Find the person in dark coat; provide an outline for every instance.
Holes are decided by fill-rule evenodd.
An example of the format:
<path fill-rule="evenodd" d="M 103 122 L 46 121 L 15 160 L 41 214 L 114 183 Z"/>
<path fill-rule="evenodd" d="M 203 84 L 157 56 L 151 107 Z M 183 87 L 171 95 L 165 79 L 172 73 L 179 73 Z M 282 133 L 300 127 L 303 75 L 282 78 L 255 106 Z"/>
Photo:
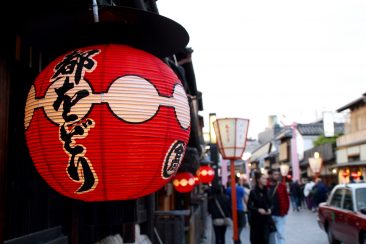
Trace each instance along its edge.
<path fill-rule="evenodd" d="M 318 208 L 319 204 L 326 201 L 328 196 L 328 190 L 327 186 L 323 183 L 321 178 L 317 178 L 316 180 L 316 184 L 314 186 L 312 191 L 314 196 L 316 211 Z"/>
<path fill-rule="evenodd" d="M 300 211 L 301 205 L 301 194 L 302 194 L 300 186 L 298 179 L 297 181 L 291 182 L 290 185 L 290 196 L 293 209 L 293 211 Z"/>
<path fill-rule="evenodd" d="M 223 186 L 217 185 L 219 186 L 215 186 L 211 187 L 208 198 L 208 211 L 211 215 L 213 221 L 213 223 L 215 219 L 220 218 L 231 217 L 230 208 L 229 202 L 224 193 L 224 189 Z M 227 227 L 226 225 L 217 225 L 213 224 L 215 235 L 216 244 L 224 244 L 225 242 L 225 235 Z M 222 215 L 224 214 L 225 216 Z"/>
<path fill-rule="evenodd" d="M 252 244 L 268 244 L 269 242 L 270 225 L 271 217 L 271 203 L 268 194 L 266 185 L 267 183 L 267 177 L 259 172 L 255 172 L 254 174 L 255 188 L 250 192 L 248 202 L 248 208 L 250 219 L 249 218 L 250 228 L 250 240 Z"/>

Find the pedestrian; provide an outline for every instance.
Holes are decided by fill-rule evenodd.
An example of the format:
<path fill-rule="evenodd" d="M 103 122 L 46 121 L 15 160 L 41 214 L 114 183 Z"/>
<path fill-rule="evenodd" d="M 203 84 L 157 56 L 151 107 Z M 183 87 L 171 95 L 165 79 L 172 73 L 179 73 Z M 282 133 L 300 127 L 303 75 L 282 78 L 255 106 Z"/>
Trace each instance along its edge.
<path fill-rule="evenodd" d="M 312 178 L 309 178 L 307 183 L 305 184 L 304 193 L 306 203 L 309 210 L 313 210 L 314 206 L 313 201 L 313 197 L 311 193 L 313 186 L 314 188 L 315 183 Z"/>
<path fill-rule="evenodd" d="M 361 175 L 359 179 L 358 183 L 365 183 L 363 175 Z"/>
<path fill-rule="evenodd" d="M 240 187 L 241 185 L 244 189 L 246 194 L 249 196 L 250 190 L 250 186 L 246 177 L 242 177 L 244 178 L 240 178 Z"/>
<path fill-rule="evenodd" d="M 246 224 L 246 220 L 245 213 L 246 212 L 245 205 L 246 205 L 248 200 L 248 196 L 245 191 L 243 187 L 241 187 L 238 183 L 239 178 L 235 176 L 234 175 L 236 190 L 236 199 L 237 207 L 236 212 L 237 210 L 238 228 L 238 235 L 240 238 L 240 234 L 243 228 L 245 228 Z M 226 190 L 226 195 L 229 200 L 230 204 L 232 202 L 231 199 L 231 183 L 230 185 Z M 241 243 L 239 237 L 239 240 L 234 244 L 238 243 Z"/>
<path fill-rule="evenodd" d="M 328 196 L 328 190 L 327 186 L 323 183 L 321 178 L 317 178 L 316 181 L 316 182 L 313 188 L 312 193 L 314 197 L 315 209 L 316 212 L 318 209 L 319 204 L 326 201 Z"/>
<path fill-rule="evenodd" d="M 223 221 L 224 221 L 224 219 L 231 216 L 230 209 L 229 211 L 230 207 L 228 200 L 225 195 L 223 191 L 224 187 L 220 185 L 216 186 L 214 186 L 210 188 L 208 199 L 208 212 L 211 214 L 215 236 L 215 243 L 218 244 L 224 244 L 225 242 L 225 235 L 227 227 L 228 226 L 224 223 L 226 222 L 220 223 L 219 219 Z"/>
<path fill-rule="evenodd" d="M 271 199 L 272 205 L 272 217 L 275 223 L 277 231 L 274 234 L 275 243 L 280 244 L 285 244 L 285 229 L 286 217 L 288 213 L 289 207 L 289 197 L 285 183 L 281 182 L 280 175 L 280 171 L 277 169 L 273 170 L 272 177 L 272 183 L 269 189 L 269 194 Z"/>
<path fill-rule="evenodd" d="M 293 211 L 300 211 L 301 203 L 301 191 L 299 183 L 299 181 L 297 180 L 290 183 L 290 197 L 293 209 Z"/>
<path fill-rule="evenodd" d="M 303 179 L 299 181 L 300 190 L 299 194 L 300 200 L 300 207 L 304 209 L 306 208 L 306 205 L 304 193 L 305 184 L 303 180 Z"/>
<path fill-rule="evenodd" d="M 255 185 L 254 189 L 251 190 L 248 201 L 248 210 L 250 214 L 249 222 L 250 226 L 250 242 L 253 244 L 268 244 L 269 242 L 270 226 L 274 224 L 271 215 L 271 203 L 268 195 L 267 188 L 267 177 L 259 172 L 255 172 L 254 177 Z"/>
<path fill-rule="evenodd" d="M 268 177 L 267 182 L 267 187 L 271 187 L 269 186 L 271 185 L 273 181 L 272 180 L 272 176 L 273 170 L 271 169 L 270 168 L 267 172 Z"/>
<path fill-rule="evenodd" d="M 349 183 L 356 183 L 353 176 L 351 174 L 349 177 Z"/>

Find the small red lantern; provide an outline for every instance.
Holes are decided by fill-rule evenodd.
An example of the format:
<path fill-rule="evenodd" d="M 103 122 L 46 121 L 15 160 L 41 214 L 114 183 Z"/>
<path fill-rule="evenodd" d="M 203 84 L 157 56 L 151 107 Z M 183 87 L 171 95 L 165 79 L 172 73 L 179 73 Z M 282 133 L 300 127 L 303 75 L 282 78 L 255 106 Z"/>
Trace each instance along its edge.
<path fill-rule="evenodd" d="M 195 180 L 193 174 L 192 174 L 188 172 L 183 172 L 181 173 L 177 173 L 173 180 L 173 184 L 175 188 L 178 192 L 185 193 L 192 191 L 195 185 Z"/>
<path fill-rule="evenodd" d="M 195 185 L 198 185 L 200 182 L 200 180 L 198 176 L 196 175 L 195 177 L 194 175 Z"/>
<path fill-rule="evenodd" d="M 215 173 L 212 167 L 208 165 L 205 165 L 200 167 L 198 173 L 200 181 L 200 182 L 208 184 L 214 179 Z"/>
<path fill-rule="evenodd" d="M 51 187 L 65 196 L 86 201 L 126 200 L 138 198 L 156 191 L 168 182 L 177 171 L 183 158 L 190 132 L 190 111 L 187 97 L 181 82 L 170 68 L 158 58 L 144 51 L 124 45 L 107 44 L 88 47 L 72 51 L 54 60 L 38 76 L 28 95 L 25 111 L 25 120 L 26 138 L 31 157 L 39 173 Z"/>

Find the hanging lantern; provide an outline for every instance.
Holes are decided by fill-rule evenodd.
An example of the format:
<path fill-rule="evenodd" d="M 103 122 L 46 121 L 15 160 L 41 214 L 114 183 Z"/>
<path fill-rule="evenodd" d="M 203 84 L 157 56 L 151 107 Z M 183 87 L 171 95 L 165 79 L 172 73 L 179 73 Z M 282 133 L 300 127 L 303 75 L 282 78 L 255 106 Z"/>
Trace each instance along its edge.
<path fill-rule="evenodd" d="M 219 150 L 224 159 L 228 159 L 232 160 L 241 159 L 244 152 L 246 146 L 247 136 L 249 124 L 249 119 L 233 118 L 226 118 L 224 119 L 216 119 L 213 124 L 214 128 L 217 138 Z"/>
<path fill-rule="evenodd" d="M 195 175 L 197 176 L 194 176 L 195 185 L 198 185 L 200 182 L 199 176 Z"/>
<path fill-rule="evenodd" d="M 181 173 L 177 173 L 173 180 L 173 185 L 178 192 L 185 193 L 192 191 L 195 185 L 195 181 L 194 177 L 191 173 L 187 172 L 183 172 Z"/>
<path fill-rule="evenodd" d="M 198 169 L 198 173 L 200 181 L 201 182 L 207 184 L 212 183 L 210 182 L 214 179 L 215 173 L 212 167 L 208 165 L 203 165 L 205 166 L 200 166 L 199 171 Z"/>
<path fill-rule="evenodd" d="M 87 47 L 72 51 L 54 60 L 38 76 L 28 95 L 25 111 L 25 119 L 26 139 L 31 157 L 39 173 L 50 186 L 65 196 L 86 201 L 126 200 L 138 198 L 156 191 L 169 181 L 181 164 L 189 137 L 190 129 L 190 110 L 187 97 L 181 83 L 173 71 L 159 59 L 148 53 L 128 46 L 110 44 Z"/>

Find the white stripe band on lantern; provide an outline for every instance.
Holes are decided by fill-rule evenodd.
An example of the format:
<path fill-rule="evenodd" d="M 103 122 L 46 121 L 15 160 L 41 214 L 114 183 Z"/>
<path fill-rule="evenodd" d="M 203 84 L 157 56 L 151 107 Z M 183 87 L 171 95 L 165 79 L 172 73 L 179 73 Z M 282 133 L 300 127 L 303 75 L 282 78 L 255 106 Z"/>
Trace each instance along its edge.
<path fill-rule="evenodd" d="M 180 83 L 175 84 L 172 97 L 161 96 L 154 85 L 146 79 L 138 76 L 128 75 L 116 79 L 111 85 L 107 93 L 93 93 L 89 83 L 82 79 L 78 84 L 67 92 L 72 96 L 78 91 L 82 90 L 87 91 L 89 95 L 79 100 L 71 109 L 70 113 L 77 115 L 78 119 L 75 121 L 70 121 L 70 124 L 74 123 L 87 115 L 93 104 L 107 103 L 114 114 L 120 119 L 129 123 L 142 123 L 154 117 L 158 112 L 159 106 L 174 107 L 176 117 L 180 125 L 183 129 L 187 129 L 190 124 L 190 110 L 187 97 L 183 87 Z M 57 97 L 55 89 L 61 87 L 64 82 L 62 78 L 52 83 L 48 89 L 44 98 L 35 98 L 35 89 L 33 85 L 27 97 L 24 126 L 27 129 L 33 116 L 34 109 L 43 107 L 48 118 L 55 123 L 60 125 L 66 122 L 62 116 L 63 110 L 61 105 L 57 111 L 52 107 Z"/>

